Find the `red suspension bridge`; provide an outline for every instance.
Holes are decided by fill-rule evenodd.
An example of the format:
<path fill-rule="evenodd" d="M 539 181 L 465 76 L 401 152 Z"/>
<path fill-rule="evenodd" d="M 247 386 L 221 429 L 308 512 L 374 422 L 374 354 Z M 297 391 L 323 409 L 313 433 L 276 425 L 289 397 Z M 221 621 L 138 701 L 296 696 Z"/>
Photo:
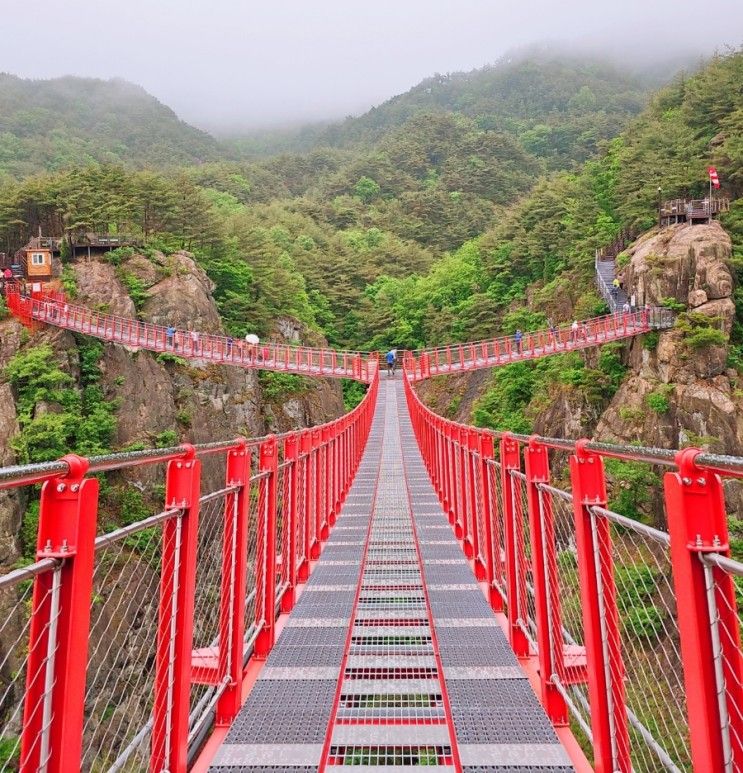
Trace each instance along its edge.
<path fill-rule="evenodd" d="M 659 310 L 613 315 L 570 328 L 405 354 L 402 378 L 381 378 L 375 355 L 272 345 L 251 351 L 224 337 L 169 330 L 92 312 L 54 297 L 26 298 L 10 293 L 9 308 L 28 324 L 48 323 L 132 347 L 240 366 L 355 379 L 370 384 L 362 404 L 336 422 L 284 435 L 119 454 L 0 469 L 0 489 L 24 501 L 31 485 L 42 484 L 36 562 L 0 576 L 0 708 L 2 712 L 0 759 L 7 770 L 306 771 L 353 764 L 373 772 L 425 765 L 444 771 L 568 771 L 743 770 L 743 667 L 737 587 L 743 565 L 730 556 L 724 487 L 743 478 L 743 458 L 492 432 L 447 421 L 423 406 L 411 383 L 429 376 L 531 359 L 629 337 L 669 323 Z M 623 459 L 664 468 L 665 529 L 651 527 L 609 509 L 604 459 Z M 159 513 L 109 531 L 99 510 L 99 476 L 146 466 L 155 478 L 164 467 L 164 497 Z"/>

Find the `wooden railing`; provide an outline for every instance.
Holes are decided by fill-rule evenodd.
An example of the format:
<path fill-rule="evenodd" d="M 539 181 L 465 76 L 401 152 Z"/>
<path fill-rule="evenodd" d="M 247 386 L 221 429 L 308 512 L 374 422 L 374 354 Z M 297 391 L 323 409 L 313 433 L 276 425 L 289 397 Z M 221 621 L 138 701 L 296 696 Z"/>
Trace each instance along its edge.
<path fill-rule="evenodd" d="M 686 199 L 680 198 L 667 201 L 662 204 L 660 211 L 661 218 L 687 217 L 687 219 L 708 217 L 729 211 L 730 205 L 730 200 L 725 197 L 712 197 L 712 199 L 707 197 L 702 199 Z"/>

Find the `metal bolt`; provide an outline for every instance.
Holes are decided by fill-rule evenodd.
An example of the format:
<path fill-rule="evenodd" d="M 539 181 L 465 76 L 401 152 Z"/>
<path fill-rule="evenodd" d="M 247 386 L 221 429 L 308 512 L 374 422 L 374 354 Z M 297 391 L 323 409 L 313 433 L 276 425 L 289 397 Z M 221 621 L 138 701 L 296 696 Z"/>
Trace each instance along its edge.
<path fill-rule="evenodd" d="M 47 540 L 47 541 L 44 547 L 44 551 L 46 552 L 50 552 L 52 549 L 52 545 L 51 540 Z"/>
<path fill-rule="evenodd" d="M 697 533 L 695 542 L 697 546 L 699 546 L 703 545 L 703 541 L 700 534 L 698 534 Z"/>
<path fill-rule="evenodd" d="M 720 539 L 718 535 L 714 535 L 713 540 L 713 545 L 715 546 L 719 546 L 721 543 Z"/>
<path fill-rule="evenodd" d="M 61 553 L 62 552 L 68 552 L 69 546 L 68 548 L 68 543 L 67 539 L 64 539 L 60 548 Z"/>
<path fill-rule="evenodd" d="M 697 483 L 701 486 L 705 486 L 706 484 L 706 479 L 703 477 L 701 477 L 697 479 Z"/>
<path fill-rule="evenodd" d="M 682 479 L 682 484 L 686 486 L 687 486 L 691 485 L 692 481 L 690 478 L 686 477 L 685 477 L 683 478 Z"/>
<path fill-rule="evenodd" d="M 595 461 L 593 457 L 589 457 L 588 459 L 588 463 L 590 464 L 594 464 Z"/>
<path fill-rule="evenodd" d="M 181 462 L 177 462 L 176 466 L 179 470 L 183 466 Z"/>
<path fill-rule="evenodd" d="M 61 493 L 61 492 L 65 491 L 66 487 L 67 486 L 63 483 L 59 483 L 57 486 L 56 490 Z"/>
<path fill-rule="evenodd" d="M 80 485 L 78 484 L 72 484 L 71 487 L 71 491 L 74 492 L 75 492 L 79 491 L 80 487 Z"/>

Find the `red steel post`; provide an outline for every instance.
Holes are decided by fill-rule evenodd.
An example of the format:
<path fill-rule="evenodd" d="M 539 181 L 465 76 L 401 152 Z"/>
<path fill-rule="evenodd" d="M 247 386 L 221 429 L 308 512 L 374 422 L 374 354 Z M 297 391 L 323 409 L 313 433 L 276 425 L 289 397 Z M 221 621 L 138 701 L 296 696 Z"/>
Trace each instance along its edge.
<path fill-rule="evenodd" d="M 495 586 L 496 562 L 500 562 L 501 546 L 501 537 L 497 525 L 497 492 L 490 487 L 491 474 L 490 469 L 495 456 L 494 449 L 494 441 L 492 435 L 487 432 L 480 432 L 479 437 L 480 448 L 479 453 L 480 462 L 481 492 L 485 540 L 482 547 L 484 564 L 482 578 L 487 584 L 490 604 L 494 611 L 503 611 L 503 600 L 500 590 Z"/>
<path fill-rule="evenodd" d="M 476 468 L 475 455 L 478 444 L 477 432 L 473 429 L 463 430 L 462 441 L 462 446 L 465 475 L 463 498 L 465 504 L 463 516 L 464 527 L 463 532 L 463 539 L 465 556 L 477 563 L 478 553 L 477 509 L 475 477 Z"/>
<path fill-rule="evenodd" d="M 27 773 L 43 769 L 56 773 L 80 769 L 81 764 L 89 630 L 99 485 L 97 479 L 84 479 L 89 461 L 71 454 L 62 459 L 68 464 L 68 474 L 46 481 L 42 487 L 37 542 L 37 559 L 54 558 L 65 560 L 58 570 L 37 575 L 34 582 L 21 745 L 20 771 Z"/>
<path fill-rule="evenodd" d="M 313 490 L 315 523 L 314 528 L 315 539 L 313 544 L 311 557 L 317 560 L 320 556 L 323 538 L 323 520 L 324 516 L 322 498 L 322 477 L 324 473 L 322 441 L 322 431 L 314 428 L 311 432 L 312 436 L 313 450 L 313 466 L 314 470 L 313 483 Z"/>
<path fill-rule="evenodd" d="M 220 643 L 219 647 L 220 667 L 219 672 L 227 685 L 216 706 L 216 726 L 229 726 L 240 709 L 243 667 L 243 645 L 245 625 L 245 602 L 247 579 L 247 555 L 250 496 L 250 455 L 245 440 L 240 438 L 238 447 L 228 451 L 226 462 L 226 486 L 238 488 L 226 496 L 223 543 L 222 582 L 220 612 Z"/>
<path fill-rule="evenodd" d="M 620 629 L 617 605 L 611 542 L 610 525 L 606 519 L 593 517 L 591 507 L 607 507 L 607 497 L 603 459 L 585 450 L 586 439 L 576 442 L 576 453 L 570 457 L 570 468 L 576 536 L 576 543 L 587 665 L 589 698 L 594 751 L 594 762 L 596 773 L 630 772 L 631 765 Z"/>
<path fill-rule="evenodd" d="M 320 433 L 321 441 L 321 466 L 322 470 L 321 481 L 321 501 L 322 505 L 321 520 L 321 538 L 323 542 L 328 539 L 331 525 L 333 503 L 330 496 L 332 480 L 332 459 L 331 435 L 329 427 L 323 426 Z"/>
<path fill-rule="evenodd" d="M 187 742 L 189 727 L 194 602 L 197 552 L 201 462 L 196 458 L 194 446 L 184 446 L 184 457 L 169 461 L 166 476 L 166 508 L 181 511 L 163 523 L 159 617 L 156 653 L 153 716 L 150 769 L 153 773 L 165 770 L 175 773 L 184 773 L 187 768 Z"/>
<path fill-rule="evenodd" d="M 542 702 L 552 723 L 558 726 L 567 725 L 568 717 L 566 704 L 551 678 L 557 672 L 556 663 L 562 656 L 562 638 L 557 594 L 551 593 L 550 580 L 556 576 L 557 565 L 552 504 L 550 495 L 539 489 L 538 485 L 549 483 L 550 478 L 549 461 L 547 448 L 532 437 L 525 451 L 525 468 L 531 542 L 533 584 L 534 588 L 538 652 Z"/>
<path fill-rule="evenodd" d="M 701 452 L 693 447 L 679 452 L 676 458 L 678 471 L 665 473 L 664 481 L 675 597 L 680 600 L 677 610 L 690 736 L 691 753 L 694 770 L 705 771 L 743 768 L 742 731 L 740 713 L 743 702 L 743 669 L 735 590 L 731 575 L 717 568 L 706 567 L 701 559 L 706 552 L 730 557 L 730 550 L 724 494 L 720 476 L 695 465 L 695 457 Z M 717 619 L 710 619 L 710 606 L 713 600 Z M 716 673 L 717 658 L 723 673 Z M 724 751 L 729 743 L 729 755 Z"/>
<path fill-rule="evenodd" d="M 311 468 L 312 438 L 310 430 L 302 430 L 299 436 L 299 451 L 301 459 L 301 475 L 298 480 L 298 498 L 302 498 L 303 504 L 304 522 L 298 526 L 302 529 L 303 549 L 303 562 L 298 566 L 297 581 L 301 583 L 306 582 L 309 577 L 311 544 L 312 507 L 311 486 Z"/>
<path fill-rule="evenodd" d="M 263 492 L 262 500 L 265 508 L 265 540 L 264 555 L 258 559 L 262 561 L 263 587 L 263 607 L 264 615 L 263 626 L 255 641 L 255 659 L 260 660 L 266 659 L 275 642 L 276 596 L 276 576 L 277 572 L 276 549 L 277 515 L 278 446 L 276 436 L 270 436 L 260 444 L 259 455 L 259 471 L 268 474 L 258 482 Z"/>
<path fill-rule="evenodd" d="M 524 632 L 518 622 L 519 615 L 518 592 L 519 577 L 518 573 L 517 538 L 517 511 L 515 505 L 515 487 L 511 471 L 520 469 L 520 457 L 518 443 L 512 438 L 511 433 L 504 433 L 501 439 L 500 453 L 501 463 L 501 477 L 503 497 L 506 563 L 507 606 L 509 626 L 509 641 L 517 657 L 527 657 L 529 653 L 529 644 Z"/>

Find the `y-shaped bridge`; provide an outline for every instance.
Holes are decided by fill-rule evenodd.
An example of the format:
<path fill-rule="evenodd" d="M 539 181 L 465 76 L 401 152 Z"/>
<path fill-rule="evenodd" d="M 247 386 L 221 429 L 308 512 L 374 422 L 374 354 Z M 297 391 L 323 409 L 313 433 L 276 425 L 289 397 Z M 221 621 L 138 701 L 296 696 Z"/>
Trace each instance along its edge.
<path fill-rule="evenodd" d="M 734 579 L 743 577 L 743 565 L 730 555 L 722 480 L 743 478 L 742 458 L 497 433 L 438 418 L 419 401 L 411 382 L 433 375 L 551 354 L 643 332 L 654 322 L 646 312 L 560 331 L 545 331 L 520 340 L 457 345 L 443 355 L 428 351 L 406 356 L 403 378 L 380 378 L 375 358 L 356 353 L 292 355 L 235 353 L 235 342 L 190 349 L 182 330 L 180 355 L 314 375 L 344 375 L 370 382 L 366 398 L 352 413 L 327 425 L 280 436 L 58 461 L 0 470 L 0 489 L 42 483 L 36 562 L 0 576 L 2 763 L 21 770 L 284 771 L 295 773 L 355 764 L 370 772 L 424 766 L 467 773 L 545 770 L 735 770 L 743 768 L 743 663 Z M 668 467 L 664 482 L 668 531 L 635 521 L 609 508 L 603 459 L 608 457 Z M 145 519 L 111 528 L 111 511 L 98 518 L 98 475 L 167 463 L 163 509 Z M 47 322 L 141 348 L 153 340 L 148 332 L 99 320 L 83 324 L 62 299 L 18 299 L 9 305 L 28 322 Z M 164 350 L 178 339 L 165 331 Z"/>

